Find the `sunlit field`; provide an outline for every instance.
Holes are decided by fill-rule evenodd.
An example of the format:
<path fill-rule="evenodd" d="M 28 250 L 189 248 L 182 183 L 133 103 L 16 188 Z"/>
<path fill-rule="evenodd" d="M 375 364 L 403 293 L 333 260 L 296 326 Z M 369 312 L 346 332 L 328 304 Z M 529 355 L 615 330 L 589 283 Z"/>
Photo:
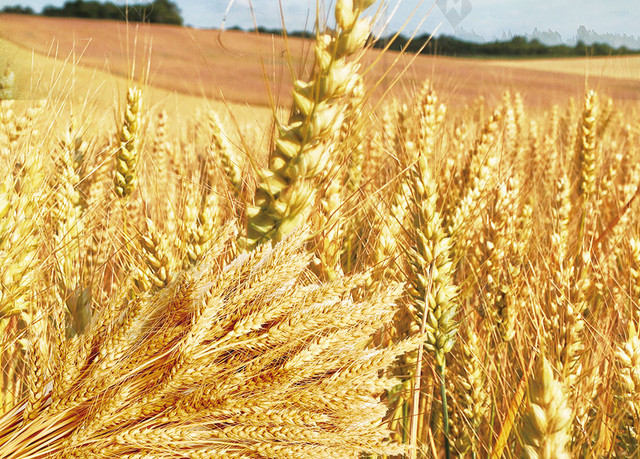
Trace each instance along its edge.
<path fill-rule="evenodd" d="M 176 26 L 131 24 L 113 21 L 101 21 L 82 19 L 0 15 L 0 38 L 39 56 L 55 57 L 57 64 L 77 62 L 84 68 L 125 78 L 130 76 L 135 67 L 137 77 L 147 74 L 146 80 L 151 87 L 193 96 L 264 107 L 290 106 L 293 76 L 307 77 L 313 62 L 313 41 L 296 38 L 284 40 L 280 37 L 237 31 L 202 30 Z M 440 99 L 453 107 L 468 105 L 482 95 L 490 104 L 497 104 L 506 89 L 521 93 L 525 102 L 533 108 L 545 110 L 555 103 L 565 104 L 569 97 L 581 98 L 585 90 L 585 75 L 588 75 L 588 85 L 623 103 L 640 101 L 640 66 L 638 57 L 538 60 L 493 60 L 454 58 L 386 52 L 371 49 L 363 57 L 364 66 L 361 70 L 373 98 L 377 99 L 390 92 L 393 97 L 406 100 L 411 92 L 419 89 L 425 78 L 430 78 L 439 89 Z M 111 101 L 113 84 L 100 72 L 95 80 L 107 89 L 105 100 Z M 20 55 L 20 66 L 30 66 L 31 56 Z M 77 78 L 76 86 L 83 87 L 88 79 Z M 50 79 L 50 67 L 42 74 Z"/>
<path fill-rule="evenodd" d="M 637 457 L 640 453 L 640 201 L 640 66 L 638 58 L 492 61 L 409 55 L 369 49 L 371 0 L 336 1 L 336 31 L 319 31 L 315 40 L 111 22 L 0 15 L 0 96 L 0 142 L 0 457 L 9 459 L 72 458 L 502 458 Z"/>
<path fill-rule="evenodd" d="M 622 56 L 620 57 L 603 57 L 581 58 L 549 59 L 525 60 L 510 60 L 512 61 L 499 60 L 495 62 L 496 65 L 523 69 L 527 69 L 577 75 L 592 78 L 604 77 L 614 79 L 636 81 L 640 80 L 640 56 Z"/>

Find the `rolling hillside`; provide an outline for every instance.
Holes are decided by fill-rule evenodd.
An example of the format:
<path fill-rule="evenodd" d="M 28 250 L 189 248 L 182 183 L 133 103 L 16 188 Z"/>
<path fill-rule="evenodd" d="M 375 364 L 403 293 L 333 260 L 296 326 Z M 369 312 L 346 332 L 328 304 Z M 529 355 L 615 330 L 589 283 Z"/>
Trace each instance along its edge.
<path fill-rule="evenodd" d="M 102 72 L 92 78 L 110 80 L 103 75 L 108 74 L 127 78 L 133 68 L 137 79 L 144 74 L 151 86 L 198 98 L 203 97 L 259 106 L 288 105 L 291 82 L 290 66 L 299 71 L 309 60 L 310 42 L 303 39 L 288 39 L 235 31 L 202 30 L 161 25 L 127 25 L 120 22 L 5 15 L 0 15 L 0 38 L 40 55 L 55 57 L 57 62 L 70 60 L 78 62 L 86 69 Z M 426 77 L 434 80 L 443 100 L 451 106 L 466 103 L 482 94 L 491 103 L 499 99 L 505 87 L 521 93 L 529 105 L 540 107 L 571 96 L 580 97 L 585 88 L 585 70 L 589 70 L 589 85 L 623 103 L 640 101 L 640 57 L 615 58 L 521 61 L 492 61 L 424 56 L 403 56 L 390 52 L 381 56 L 380 51 L 370 51 L 365 61 L 376 65 L 366 74 L 370 82 L 379 82 L 376 95 L 383 94 L 402 73 L 401 81 L 392 89 L 399 96 L 418 86 Z"/>

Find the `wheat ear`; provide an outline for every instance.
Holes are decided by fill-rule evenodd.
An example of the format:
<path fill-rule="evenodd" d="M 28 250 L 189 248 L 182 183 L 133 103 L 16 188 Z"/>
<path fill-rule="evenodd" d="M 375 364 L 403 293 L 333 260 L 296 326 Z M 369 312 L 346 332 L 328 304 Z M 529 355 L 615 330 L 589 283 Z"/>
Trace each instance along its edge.
<path fill-rule="evenodd" d="M 357 64 L 347 62 L 347 58 L 362 49 L 369 35 L 370 19 L 359 19 L 361 12 L 372 4 L 371 0 L 339 0 L 335 6 L 336 20 L 339 28 L 335 36 L 319 34 L 315 44 L 315 72 L 312 82 L 296 81 L 293 93 L 294 106 L 292 115 L 288 123 L 280 127 L 275 147 L 270 156 L 268 167 L 259 173 L 260 180 L 254 198 L 254 204 L 247 208 L 248 217 L 247 232 L 244 244 L 250 250 L 265 241 L 272 240 L 279 241 L 294 228 L 300 226 L 307 218 L 315 202 L 317 178 L 331 157 L 334 144 L 331 139 L 340 128 L 344 103 L 342 99 L 349 93 L 356 83 Z"/>
<path fill-rule="evenodd" d="M 568 407 L 564 387 L 554 376 L 552 367 L 545 358 L 541 357 L 536 370 L 530 393 L 530 410 L 524 420 L 523 436 L 524 442 L 523 452 L 529 459 L 567 459 L 571 457 L 568 448 L 570 441 L 570 429 L 572 418 L 571 409 Z"/>
<path fill-rule="evenodd" d="M 139 159 L 139 136 L 140 120 L 142 108 L 142 92 L 139 88 L 131 87 L 127 93 L 127 102 L 122 129 L 119 136 L 120 144 L 115 156 L 115 169 L 114 184 L 116 193 L 119 197 L 124 198 L 130 196 L 134 189 L 137 178 L 137 174 L 136 170 Z"/>

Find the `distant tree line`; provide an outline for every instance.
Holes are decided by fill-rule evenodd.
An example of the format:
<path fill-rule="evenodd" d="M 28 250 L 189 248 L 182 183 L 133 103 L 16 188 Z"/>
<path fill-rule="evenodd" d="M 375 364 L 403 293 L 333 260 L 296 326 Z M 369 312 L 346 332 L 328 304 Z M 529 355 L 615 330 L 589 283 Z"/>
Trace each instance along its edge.
<path fill-rule="evenodd" d="M 381 48 L 388 46 L 393 50 L 405 49 L 414 53 L 418 52 L 448 56 L 473 57 L 499 57 L 503 56 L 518 57 L 570 57 L 601 56 L 635 54 L 640 54 L 639 50 L 632 50 L 624 46 L 616 48 L 604 43 L 595 43 L 588 45 L 581 41 L 574 46 L 564 44 L 548 46 L 535 39 L 528 39 L 519 35 L 505 41 L 496 41 L 485 43 L 475 43 L 462 40 L 446 35 L 430 38 L 430 35 L 426 34 L 412 39 L 411 40 L 401 35 L 393 39 L 389 37 L 378 40 L 374 43 L 374 47 Z"/>
<path fill-rule="evenodd" d="M 32 15 L 36 14 L 34 10 L 30 7 L 24 7 L 20 5 L 14 5 L 10 6 L 6 6 L 0 10 L 1 13 L 20 14 L 28 15 Z"/>
<path fill-rule="evenodd" d="M 398 51 L 405 49 L 409 52 L 458 57 L 574 57 L 640 54 L 640 50 L 634 50 L 623 46 L 616 48 L 604 43 L 595 43 L 588 45 L 580 41 L 574 46 L 563 44 L 548 46 L 535 39 L 531 39 L 521 36 L 516 36 L 507 40 L 484 43 L 478 43 L 462 40 L 455 37 L 444 35 L 432 38 L 429 33 L 410 39 L 400 35 L 394 39 L 392 35 L 372 42 L 374 48 L 386 48 Z M 286 32 L 288 36 L 294 37 L 311 38 L 314 34 L 307 31 Z M 283 34 L 282 29 L 270 29 L 258 26 L 257 31 L 261 33 L 279 35 Z M 235 30 L 242 30 L 236 26 Z"/>
<path fill-rule="evenodd" d="M 40 14 L 44 16 L 57 17 L 71 17 L 97 19 L 126 20 L 133 22 L 143 22 L 182 25 L 183 21 L 180 11 L 176 4 L 169 0 L 154 0 L 150 3 L 140 3 L 125 5 L 120 5 L 110 2 L 103 3 L 93 0 L 67 0 L 62 7 L 45 6 Z M 4 7 L 0 12 L 4 13 L 25 14 L 35 14 L 32 8 L 17 5 Z"/>
<path fill-rule="evenodd" d="M 374 48 L 384 48 L 388 46 L 391 50 L 403 50 L 414 53 L 434 54 L 446 56 L 474 57 L 561 57 L 606 56 L 613 55 L 640 54 L 640 50 L 634 50 L 623 46 L 616 48 L 604 43 L 593 43 L 588 45 L 581 40 L 574 46 L 563 44 L 548 46 L 535 39 L 531 39 L 521 36 L 516 36 L 508 40 L 479 43 L 472 42 L 445 35 L 431 38 L 429 33 L 410 39 L 402 35 L 385 37 L 373 42 Z M 40 14 L 45 16 L 90 18 L 95 19 L 128 20 L 132 22 L 144 22 L 183 25 L 183 19 L 177 5 L 169 0 L 155 0 L 151 3 L 143 3 L 124 5 L 117 5 L 111 2 L 102 3 L 94 0 L 67 0 L 62 7 L 45 6 Z M 16 5 L 0 8 L 0 13 L 26 14 L 31 15 L 36 14 L 32 8 Z M 313 38 L 315 33 L 305 31 L 286 32 L 290 37 Z M 256 31 L 264 34 L 283 35 L 282 29 L 272 29 L 260 26 Z M 234 27 L 230 30 L 243 30 L 239 27 Z"/>

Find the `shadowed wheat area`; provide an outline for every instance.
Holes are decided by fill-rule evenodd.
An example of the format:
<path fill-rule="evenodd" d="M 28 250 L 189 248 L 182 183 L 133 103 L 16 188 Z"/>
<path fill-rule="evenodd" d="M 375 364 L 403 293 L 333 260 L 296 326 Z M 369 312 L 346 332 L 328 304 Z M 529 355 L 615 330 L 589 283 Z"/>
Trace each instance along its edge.
<path fill-rule="evenodd" d="M 335 31 L 319 31 L 316 40 L 291 40 L 292 57 L 281 56 L 278 41 L 266 84 L 256 61 L 244 75 L 261 83 L 247 85 L 241 100 L 265 104 L 266 87 L 276 82 L 276 99 L 288 112 L 213 101 L 220 88 L 231 101 L 238 97 L 224 68 L 208 62 L 216 52 L 232 69 L 241 53 L 260 52 L 263 38 L 243 33 L 244 51 L 221 45 L 216 32 L 141 25 L 138 40 L 153 36 L 152 50 L 126 53 L 126 24 L 1 16 L 3 58 L 14 63 L 0 71 L 0 215 L 0 457 L 9 459 L 80 458 L 244 458 L 637 457 L 640 453 L 640 221 L 640 116 L 635 88 L 637 76 L 602 71 L 602 75 L 568 77 L 518 61 L 507 73 L 507 63 L 419 57 L 409 66 L 394 91 L 382 98 L 386 80 L 376 83 L 396 57 L 408 63 L 413 57 L 387 53 L 367 72 L 378 51 L 367 50 L 372 0 L 337 0 Z M 195 52 L 204 57 L 193 81 L 177 71 L 181 61 L 164 41 L 189 36 Z M 48 57 L 45 43 L 62 23 L 75 26 L 77 42 L 60 32 L 58 58 Z M 80 59 L 63 60 L 91 26 L 93 35 Z M 38 50 L 32 55 L 7 31 L 24 19 L 23 46 Z M 123 40 L 108 48 L 108 34 Z"/>

